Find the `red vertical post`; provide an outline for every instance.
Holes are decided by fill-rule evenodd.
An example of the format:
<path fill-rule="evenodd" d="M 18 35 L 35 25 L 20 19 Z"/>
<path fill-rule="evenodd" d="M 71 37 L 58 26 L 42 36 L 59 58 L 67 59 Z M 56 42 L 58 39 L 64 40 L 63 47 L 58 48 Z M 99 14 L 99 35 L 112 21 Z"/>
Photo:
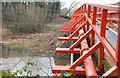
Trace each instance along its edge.
<path fill-rule="evenodd" d="M 108 10 L 104 9 L 103 8 L 102 13 L 101 25 L 100 30 L 100 36 L 105 37 L 106 29 L 107 16 L 107 11 Z"/>
<path fill-rule="evenodd" d="M 82 13 L 84 13 L 84 4 L 81 8 Z M 83 19 L 81 22 L 82 25 L 83 21 Z"/>
<path fill-rule="evenodd" d="M 96 25 L 96 17 L 97 7 L 94 7 L 93 10 L 93 16 L 92 21 L 92 25 Z M 93 32 L 92 34 L 91 45 L 92 46 L 95 42 L 95 33 Z"/>
<path fill-rule="evenodd" d="M 86 5 L 85 3 L 83 10 L 84 13 L 86 13 Z M 85 19 L 84 17 L 83 22 L 85 22 L 86 18 Z"/>
<path fill-rule="evenodd" d="M 84 6 L 84 13 L 86 13 L 86 3 Z"/>
<path fill-rule="evenodd" d="M 117 65 L 116 63 L 117 67 L 117 74 L 118 78 L 120 78 L 120 12 L 119 10 L 119 14 L 118 19 L 119 17 L 118 26 L 118 33 L 117 42 L 116 49 L 116 53 Z"/>
<path fill-rule="evenodd" d="M 91 7 L 92 6 L 88 5 L 88 14 L 87 12 L 88 18 L 90 18 Z M 89 23 L 87 23 L 87 32 L 89 29 Z"/>
<path fill-rule="evenodd" d="M 81 14 L 83 13 L 82 8 L 83 7 L 80 8 Z M 82 21 L 80 21 L 80 24 L 82 24 Z"/>
<path fill-rule="evenodd" d="M 93 9 L 93 13 L 92 24 L 95 25 L 96 25 L 96 17 L 97 7 L 94 7 Z"/>
<path fill-rule="evenodd" d="M 102 61 L 102 60 L 104 56 L 104 47 L 102 46 L 101 45 L 99 50 L 98 57 L 98 69 L 102 71 L 103 66 Z"/>
<path fill-rule="evenodd" d="M 88 5 L 88 19 L 90 17 L 91 7 L 92 6 Z"/>
<path fill-rule="evenodd" d="M 100 32 L 100 36 L 105 37 L 106 28 L 107 16 L 107 11 L 108 10 L 104 9 L 102 11 L 101 23 Z M 102 65 L 102 60 L 104 56 L 104 47 L 102 46 L 101 45 L 100 50 L 98 56 L 98 69 L 101 70 L 102 70 L 103 64 Z"/>

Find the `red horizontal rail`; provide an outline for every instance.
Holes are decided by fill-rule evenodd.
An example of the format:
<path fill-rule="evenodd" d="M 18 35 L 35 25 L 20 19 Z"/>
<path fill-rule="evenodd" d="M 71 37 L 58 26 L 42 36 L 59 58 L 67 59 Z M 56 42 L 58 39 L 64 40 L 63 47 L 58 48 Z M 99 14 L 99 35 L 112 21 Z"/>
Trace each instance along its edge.
<path fill-rule="evenodd" d="M 77 69 L 72 70 L 74 69 L 69 69 L 69 66 L 54 66 L 52 69 L 52 73 L 61 73 L 72 72 L 74 74 L 85 74 L 85 72 L 84 68 L 80 67 L 81 66 L 77 67 L 75 68 Z"/>
<path fill-rule="evenodd" d="M 107 14 L 118 14 L 118 11 L 108 11 Z M 102 14 L 102 12 L 97 12 L 97 14 Z"/>
<path fill-rule="evenodd" d="M 86 3 L 83 5 L 90 5 L 91 7 L 95 7 L 105 9 L 109 10 L 118 11 L 119 6 L 117 5 L 106 5 L 94 4 Z"/>
<path fill-rule="evenodd" d="M 114 20 L 119 21 L 119 19 L 117 18 L 107 18 L 107 20 Z M 96 19 L 100 19 L 102 18 L 98 18 Z"/>

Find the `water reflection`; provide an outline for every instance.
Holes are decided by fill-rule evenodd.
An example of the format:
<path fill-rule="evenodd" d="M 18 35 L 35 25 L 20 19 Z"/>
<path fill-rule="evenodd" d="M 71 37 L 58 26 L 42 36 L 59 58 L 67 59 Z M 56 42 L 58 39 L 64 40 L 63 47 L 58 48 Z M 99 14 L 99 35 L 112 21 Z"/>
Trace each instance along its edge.
<path fill-rule="evenodd" d="M 59 65 L 66 66 L 64 65 L 69 65 L 70 61 L 70 58 L 63 58 L 65 57 L 59 58 L 55 58 L 55 56 L 54 52 L 50 51 L 52 52 L 47 51 L 45 52 L 41 50 L 30 49 L 16 50 L 11 50 L 5 46 L 3 46 L 2 50 L 1 54 L 2 52 L 2 57 L 0 57 L 0 63 L 2 63 L 2 67 L 0 67 L 0 70 L 12 69 L 12 71 L 15 71 L 20 69 L 25 66 L 26 62 L 29 62 L 27 61 L 31 60 L 37 63 L 36 64 L 37 66 L 32 67 L 28 68 L 32 71 L 33 74 L 32 75 L 48 76 L 52 76 L 53 75 L 52 72 L 52 66 Z M 24 75 L 26 75 L 26 73 L 21 74 Z"/>

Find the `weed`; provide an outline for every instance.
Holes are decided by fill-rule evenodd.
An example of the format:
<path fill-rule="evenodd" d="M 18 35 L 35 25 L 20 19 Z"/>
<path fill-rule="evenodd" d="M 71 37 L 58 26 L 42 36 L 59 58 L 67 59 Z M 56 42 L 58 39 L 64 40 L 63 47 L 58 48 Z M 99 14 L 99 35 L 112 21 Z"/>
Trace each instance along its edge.
<path fill-rule="evenodd" d="M 13 45 L 9 45 L 9 49 L 16 50 L 22 50 L 23 48 L 24 47 L 20 44 L 11 44 Z"/>

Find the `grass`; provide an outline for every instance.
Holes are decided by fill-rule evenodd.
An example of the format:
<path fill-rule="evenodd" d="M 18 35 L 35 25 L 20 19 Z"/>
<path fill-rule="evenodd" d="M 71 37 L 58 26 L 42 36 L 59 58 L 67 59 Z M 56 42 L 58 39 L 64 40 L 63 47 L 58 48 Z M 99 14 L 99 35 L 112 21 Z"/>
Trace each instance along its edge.
<path fill-rule="evenodd" d="M 22 50 L 24 47 L 20 44 L 11 44 L 13 45 L 9 45 L 9 49 L 14 50 Z"/>

